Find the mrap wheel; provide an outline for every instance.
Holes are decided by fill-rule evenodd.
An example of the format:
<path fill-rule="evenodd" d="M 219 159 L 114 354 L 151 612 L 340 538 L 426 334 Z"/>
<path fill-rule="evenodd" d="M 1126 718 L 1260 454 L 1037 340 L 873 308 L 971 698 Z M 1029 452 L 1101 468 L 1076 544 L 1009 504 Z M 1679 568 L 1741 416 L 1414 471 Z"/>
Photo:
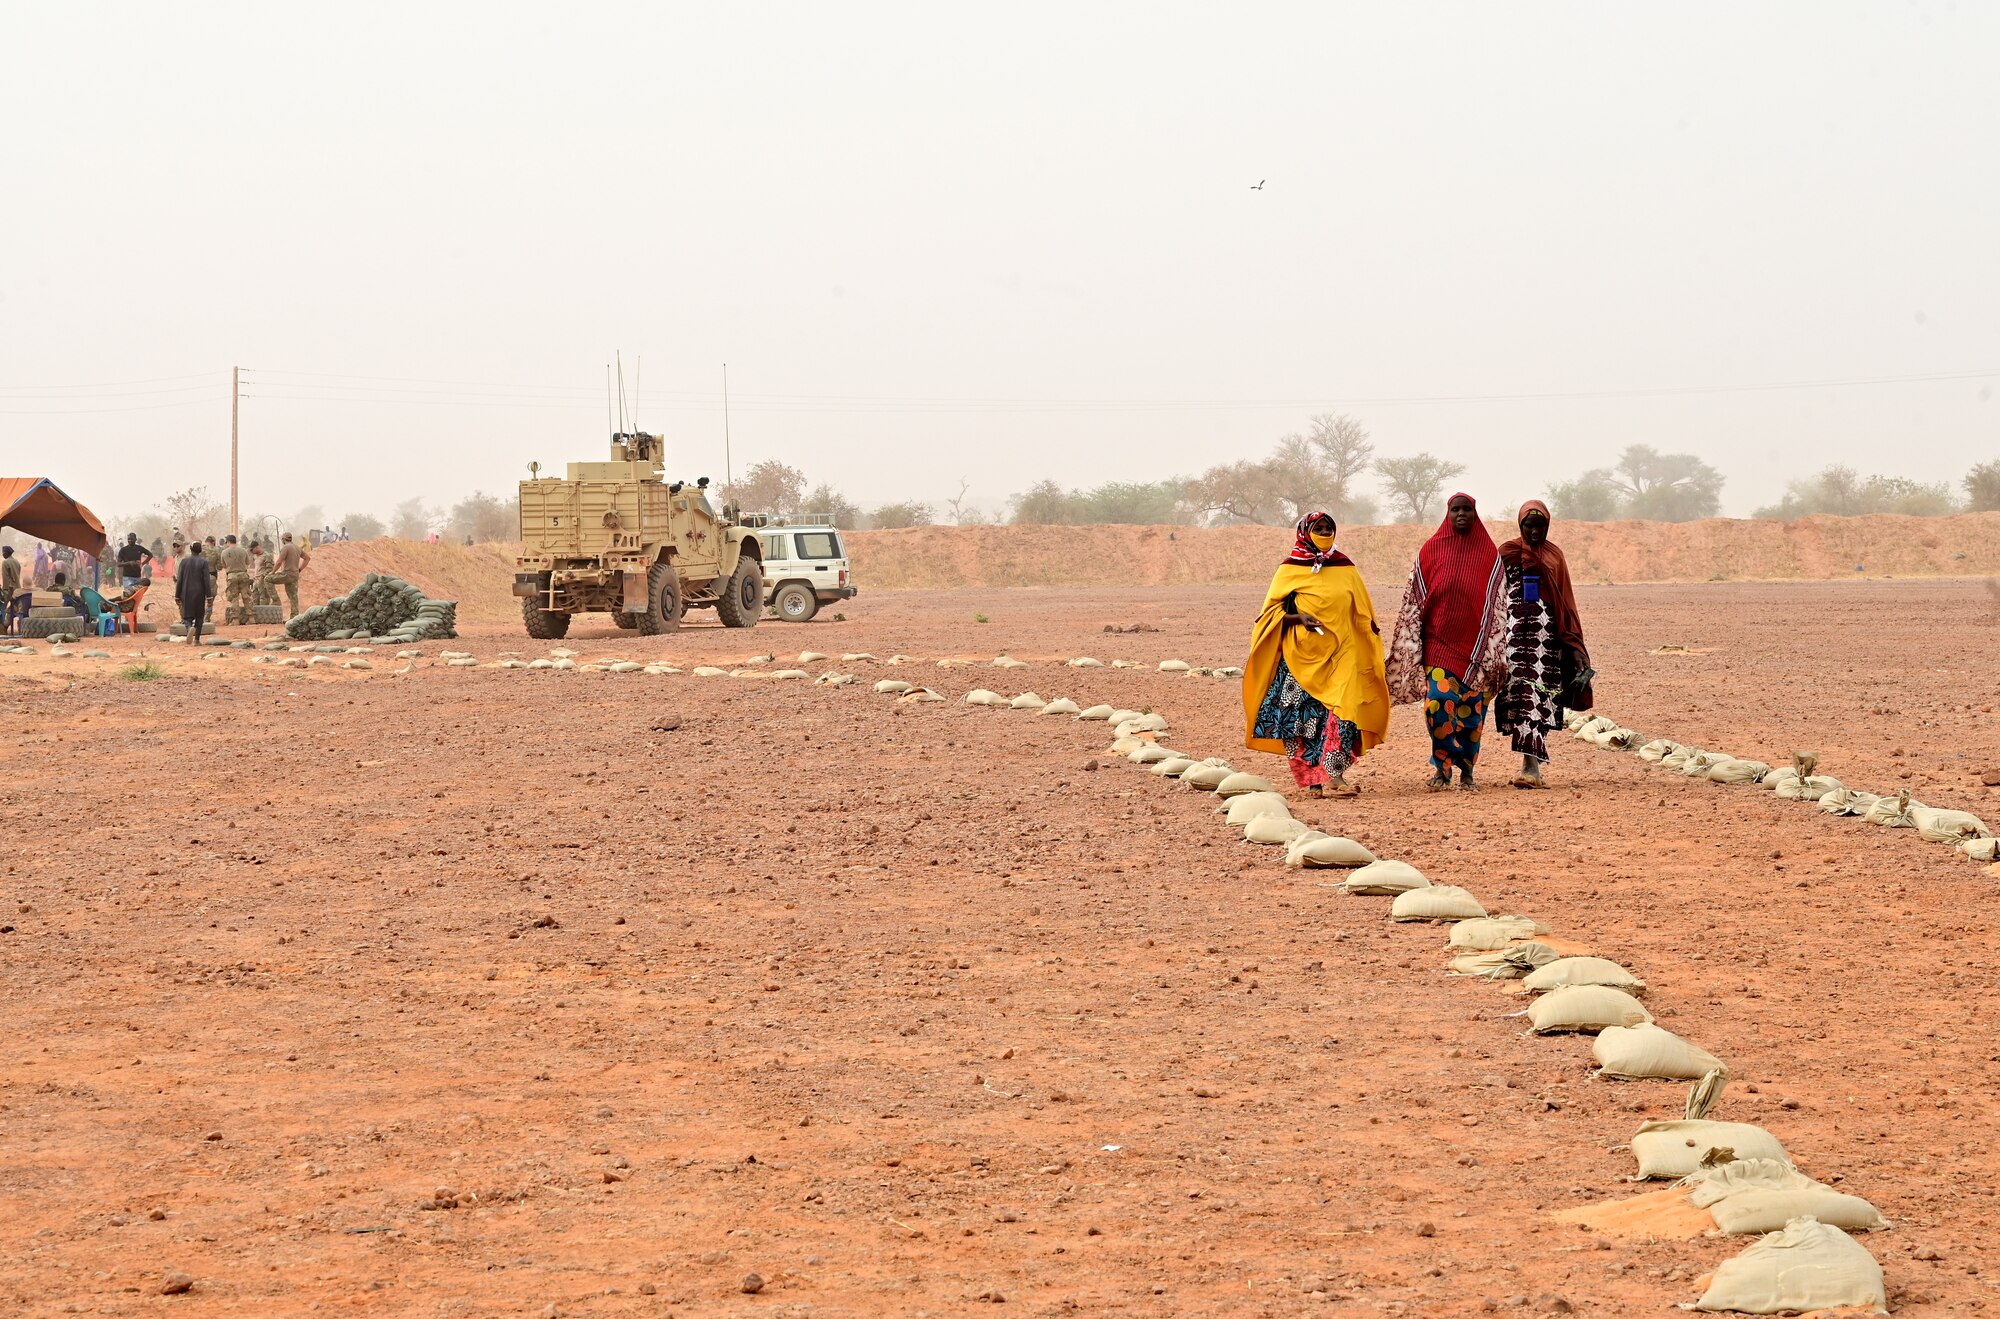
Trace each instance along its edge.
<path fill-rule="evenodd" d="M 634 616 L 637 629 L 641 635 L 653 636 L 678 629 L 682 614 L 681 589 L 677 571 L 671 563 L 658 563 L 649 568 L 647 590 L 647 610 Z"/>
<path fill-rule="evenodd" d="M 529 637 L 538 640 L 560 640 L 566 635 L 572 616 L 567 612 L 550 611 L 543 608 L 541 602 L 546 596 L 549 581 L 547 573 L 538 577 L 537 594 L 521 598 L 524 627 Z"/>
<path fill-rule="evenodd" d="M 719 619 L 726 628 L 753 628 L 763 614 L 763 588 L 761 574 L 757 561 L 746 554 L 741 557 L 735 573 L 717 598 L 716 607 Z"/>

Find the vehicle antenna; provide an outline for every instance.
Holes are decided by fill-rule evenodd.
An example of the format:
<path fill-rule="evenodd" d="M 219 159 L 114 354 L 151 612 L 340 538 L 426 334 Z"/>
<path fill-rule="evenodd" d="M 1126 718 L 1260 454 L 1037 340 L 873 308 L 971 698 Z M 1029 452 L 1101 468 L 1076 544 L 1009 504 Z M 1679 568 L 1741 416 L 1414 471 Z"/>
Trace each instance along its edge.
<path fill-rule="evenodd" d="M 612 401 L 612 369 L 611 364 L 606 364 L 607 380 L 607 433 L 615 435 L 616 429 L 613 418 Z"/>
<path fill-rule="evenodd" d="M 626 399 L 622 365 L 622 350 L 616 354 L 617 367 L 618 399 L 618 433 L 623 434 L 627 431 Z"/>
<path fill-rule="evenodd" d="M 632 415 L 633 430 L 638 431 L 641 425 L 638 411 L 640 378 L 643 362 L 643 356 L 639 355 L 635 360 L 635 373 L 633 387 Z"/>
<path fill-rule="evenodd" d="M 729 496 L 733 501 L 733 464 L 731 459 L 728 394 L 727 381 L 727 363 L 722 365 L 722 390 L 725 432 L 725 489 L 729 492 Z"/>

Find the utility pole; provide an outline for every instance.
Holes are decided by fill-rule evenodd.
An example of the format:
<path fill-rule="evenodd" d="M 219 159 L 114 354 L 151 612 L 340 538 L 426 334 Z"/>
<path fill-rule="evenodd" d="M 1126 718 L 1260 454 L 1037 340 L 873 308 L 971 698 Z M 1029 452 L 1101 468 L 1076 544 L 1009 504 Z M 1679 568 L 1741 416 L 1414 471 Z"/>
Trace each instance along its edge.
<path fill-rule="evenodd" d="M 230 494 L 231 534 L 240 534 L 239 465 L 240 367 L 232 367 L 231 447 L 231 479 Z"/>

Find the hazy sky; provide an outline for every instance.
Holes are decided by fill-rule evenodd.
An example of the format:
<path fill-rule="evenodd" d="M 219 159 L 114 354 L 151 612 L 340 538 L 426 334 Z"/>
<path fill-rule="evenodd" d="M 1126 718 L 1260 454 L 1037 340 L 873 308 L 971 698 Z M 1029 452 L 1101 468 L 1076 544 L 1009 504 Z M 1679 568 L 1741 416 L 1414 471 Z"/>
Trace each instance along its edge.
<path fill-rule="evenodd" d="M 244 511 L 385 511 L 401 498 L 511 489 L 527 464 L 602 456 L 605 362 L 644 358 L 640 421 L 667 434 L 679 474 L 723 476 L 720 363 L 730 363 L 735 464 L 782 458 L 866 504 L 955 493 L 989 508 L 1045 475 L 1075 485 L 1170 475 L 1261 452 L 1317 409 L 1358 413 L 1388 456 L 1426 449 L 1462 459 L 1490 512 L 1637 442 L 1696 452 L 1725 471 L 1730 513 L 1775 498 L 1785 477 L 1832 463 L 1952 481 L 2000 451 L 2000 6 L 1982 3 L 1470 4 L 100 4 L 7 2 L 0 25 L 0 474 L 45 473 L 109 516 L 137 512 L 180 485 L 228 489 L 228 367 L 245 366 Z M 1657 392 L 1930 374 L 1959 379 L 1726 392 Z M 1415 402 L 1411 399 L 1593 393 L 1610 397 Z"/>

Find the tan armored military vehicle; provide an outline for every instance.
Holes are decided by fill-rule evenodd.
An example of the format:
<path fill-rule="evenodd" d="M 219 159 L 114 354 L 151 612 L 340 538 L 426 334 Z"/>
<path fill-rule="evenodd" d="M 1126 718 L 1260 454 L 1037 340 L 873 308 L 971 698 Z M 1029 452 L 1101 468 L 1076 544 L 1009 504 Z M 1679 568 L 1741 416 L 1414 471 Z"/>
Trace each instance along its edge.
<path fill-rule="evenodd" d="M 664 441 L 654 434 L 614 434 L 609 462 L 570 462 L 566 478 L 543 477 L 536 465 L 531 480 L 520 482 L 520 554 L 514 587 L 530 637 L 555 640 L 566 635 L 574 613 L 608 611 L 619 626 L 652 636 L 677 628 L 686 608 L 713 606 L 725 627 L 752 628 L 765 610 L 758 535 L 731 524 L 711 503 L 705 478 L 694 485 L 664 479 Z"/>

